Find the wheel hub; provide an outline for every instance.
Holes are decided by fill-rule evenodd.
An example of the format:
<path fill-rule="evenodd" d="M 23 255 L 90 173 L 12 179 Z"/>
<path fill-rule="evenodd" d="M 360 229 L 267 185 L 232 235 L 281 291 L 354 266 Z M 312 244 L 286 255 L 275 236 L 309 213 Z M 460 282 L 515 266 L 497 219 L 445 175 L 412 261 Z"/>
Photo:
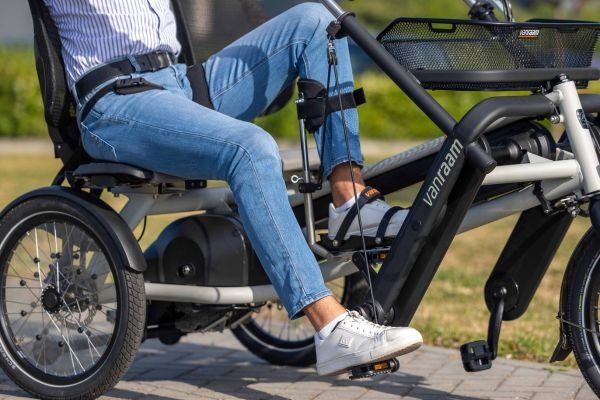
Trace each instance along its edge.
<path fill-rule="evenodd" d="M 58 291 L 53 285 L 48 285 L 43 291 L 41 299 L 42 305 L 46 311 L 50 313 L 54 313 L 58 312 L 63 303 L 63 299 L 61 295 Z"/>

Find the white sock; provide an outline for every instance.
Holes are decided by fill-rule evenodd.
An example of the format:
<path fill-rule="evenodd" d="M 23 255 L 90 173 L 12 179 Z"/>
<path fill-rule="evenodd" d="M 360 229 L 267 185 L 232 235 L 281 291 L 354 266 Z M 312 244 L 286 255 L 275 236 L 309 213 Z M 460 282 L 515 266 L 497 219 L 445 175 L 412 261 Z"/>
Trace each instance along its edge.
<path fill-rule="evenodd" d="M 341 321 L 349 314 L 345 312 L 336 317 L 315 334 L 315 344 L 320 345 L 331 333 L 340 321 Z"/>
<path fill-rule="evenodd" d="M 339 207 L 338 207 L 334 210 L 338 213 L 344 212 L 350 208 L 355 204 L 356 200 L 356 198 L 355 197 L 351 197 L 351 198 Z"/>

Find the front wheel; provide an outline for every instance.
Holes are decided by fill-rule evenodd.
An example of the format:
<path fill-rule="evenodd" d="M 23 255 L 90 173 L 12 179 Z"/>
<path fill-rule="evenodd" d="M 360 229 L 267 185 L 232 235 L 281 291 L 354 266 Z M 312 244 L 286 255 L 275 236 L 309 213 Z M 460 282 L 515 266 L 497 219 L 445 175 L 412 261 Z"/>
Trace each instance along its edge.
<path fill-rule="evenodd" d="M 568 333 L 577 363 L 584 377 L 594 392 L 600 397 L 600 263 L 600 238 L 593 228 L 589 229 L 579 243 L 569 263 L 569 271 L 573 271 L 568 283 L 568 289 L 565 294 L 567 298 L 565 317 L 570 324 L 566 324 Z"/>
<path fill-rule="evenodd" d="M 257 356 L 273 364 L 300 367 L 312 365 L 316 362 L 316 356 L 314 342 L 314 329 L 306 317 L 302 317 L 292 321 L 288 319 L 287 314 L 280 302 L 268 302 L 252 320 L 232 330 L 237 339 L 250 351 Z M 331 281 L 326 283 L 334 295 L 345 307 L 350 308 L 361 303 L 369 289 L 361 273 L 357 272 L 351 275 Z"/>
<path fill-rule="evenodd" d="M 115 256 L 119 244 L 101 222 L 81 204 L 63 198 L 49 196 L 30 199 L 15 205 L 5 214 L 0 223 L 0 363 L 8 376 L 22 388 L 36 397 L 48 399 L 87 399 L 96 398 L 116 384 L 133 361 L 142 336 L 145 311 L 143 279 L 141 275 L 119 264 Z"/>

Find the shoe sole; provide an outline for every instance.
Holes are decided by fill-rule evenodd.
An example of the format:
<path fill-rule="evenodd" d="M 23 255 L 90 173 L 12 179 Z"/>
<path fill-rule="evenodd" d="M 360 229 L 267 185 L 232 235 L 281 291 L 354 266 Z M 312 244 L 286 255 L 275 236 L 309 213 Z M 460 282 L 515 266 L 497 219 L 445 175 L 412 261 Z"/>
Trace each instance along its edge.
<path fill-rule="evenodd" d="M 380 356 L 372 357 L 371 350 L 356 354 L 351 354 L 336 359 L 321 365 L 317 365 L 317 374 L 321 376 L 329 376 L 338 375 L 347 371 L 354 367 L 362 365 L 370 364 L 381 361 L 404 355 L 416 350 L 422 345 L 422 341 L 412 344 L 393 353 L 387 353 Z"/>

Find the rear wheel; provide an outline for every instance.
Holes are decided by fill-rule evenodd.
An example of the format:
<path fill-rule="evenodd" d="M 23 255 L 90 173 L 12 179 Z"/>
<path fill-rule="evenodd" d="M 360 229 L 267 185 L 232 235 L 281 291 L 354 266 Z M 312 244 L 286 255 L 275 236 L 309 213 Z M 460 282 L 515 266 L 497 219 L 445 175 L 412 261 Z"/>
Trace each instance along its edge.
<path fill-rule="evenodd" d="M 287 313 L 280 302 L 268 302 L 252 320 L 232 330 L 234 334 L 247 349 L 257 356 L 273 364 L 292 366 L 308 366 L 316 363 L 316 357 L 314 343 L 314 329 L 306 317 L 302 317 L 292 321 L 288 319 Z M 349 308 L 361 303 L 368 290 L 366 282 L 361 273 L 356 273 L 346 277 L 327 282 L 327 286 L 331 289 L 335 297 L 345 306 Z"/>
<path fill-rule="evenodd" d="M 115 258 L 116 250 L 120 244 L 85 207 L 61 198 L 46 197 L 31 199 L 18 204 L 8 211 L 0 223 L 0 360 L 4 370 L 15 383 L 36 397 L 50 399 L 96 398 L 116 384 L 132 363 L 142 338 L 145 309 L 143 280 L 142 275 L 118 264 Z"/>
<path fill-rule="evenodd" d="M 567 294 L 566 320 L 572 323 L 567 325 L 568 333 L 577 363 L 585 379 L 596 394 L 600 397 L 600 265 L 600 238 L 592 227 L 580 241 L 570 261 L 569 269 L 573 268 L 573 273 L 569 283 Z"/>

